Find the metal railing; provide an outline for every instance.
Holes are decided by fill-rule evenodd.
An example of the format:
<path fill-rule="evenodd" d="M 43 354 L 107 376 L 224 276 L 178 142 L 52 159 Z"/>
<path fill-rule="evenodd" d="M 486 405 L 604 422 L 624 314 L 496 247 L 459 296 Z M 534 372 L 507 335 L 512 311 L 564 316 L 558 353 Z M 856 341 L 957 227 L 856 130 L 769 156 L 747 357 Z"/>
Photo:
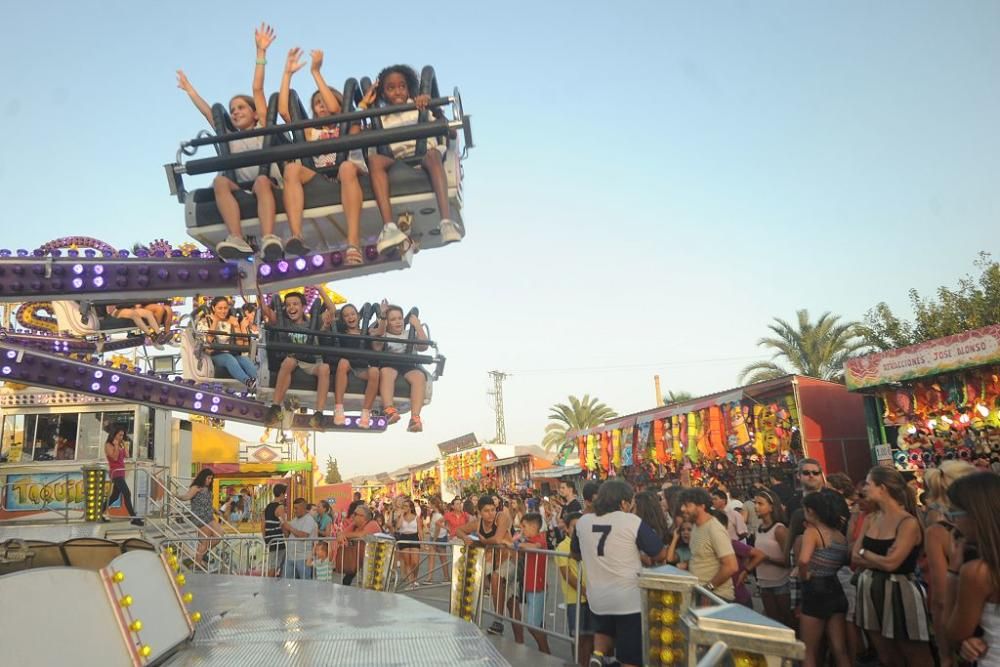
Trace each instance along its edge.
<path fill-rule="evenodd" d="M 484 614 L 500 623 L 507 622 L 511 624 L 515 642 L 523 643 L 525 629 L 533 637 L 543 652 L 549 652 L 548 638 L 570 643 L 575 660 L 579 650 L 581 614 L 581 602 L 585 604 L 583 564 L 565 552 L 487 545 L 485 555 L 485 571 L 489 577 L 488 584 L 484 583 L 480 608 L 480 623 Z M 576 571 L 576 586 L 568 586 L 564 572 Z M 491 605 L 484 603 L 488 595 Z"/>
<path fill-rule="evenodd" d="M 261 577 L 266 576 L 266 546 L 262 537 L 258 535 L 226 535 L 215 538 L 199 537 L 161 540 L 158 547 L 163 551 L 171 550 L 188 569 L 210 573 Z M 198 543 L 203 540 L 212 541 L 205 553 L 205 559 L 200 562 L 196 561 Z"/>
<path fill-rule="evenodd" d="M 37 493 L 41 506 L 33 508 L 38 511 L 48 511 L 60 515 L 65 523 L 69 523 L 71 512 L 80 515 L 85 514 L 86 509 L 70 508 L 70 475 L 79 475 L 78 471 L 59 473 L 53 478 L 39 485 Z M 9 476 L 4 479 L 3 497 L 16 500 L 17 494 L 15 487 L 24 482 L 9 482 Z M 63 500 L 58 499 L 59 492 L 58 486 L 61 482 L 63 486 Z M 25 493 L 35 494 L 35 488 Z M 82 487 L 83 479 L 73 481 L 79 481 Z"/>

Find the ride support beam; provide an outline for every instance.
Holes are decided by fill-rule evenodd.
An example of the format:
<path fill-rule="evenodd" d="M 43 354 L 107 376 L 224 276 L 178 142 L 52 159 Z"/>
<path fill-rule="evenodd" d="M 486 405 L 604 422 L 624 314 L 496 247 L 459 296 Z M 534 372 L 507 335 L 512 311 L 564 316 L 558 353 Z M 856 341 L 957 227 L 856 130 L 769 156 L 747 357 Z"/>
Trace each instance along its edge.
<path fill-rule="evenodd" d="M 238 293 L 242 270 L 236 263 L 224 263 L 206 253 L 200 257 L 78 257 L 24 256 L 0 258 L 0 302 L 60 300 L 88 300 L 98 302 L 114 302 L 137 303 L 208 292 Z"/>
<path fill-rule="evenodd" d="M 237 393 L 217 385 L 199 384 L 177 378 L 169 379 L 150 374 L 67 358 L 0 340 L 0 380 L 79 393 L 102 398 L 116 399 L 162 409 L 172 410 L 261 426 L 265 425 L 266 406 L 244 394 Z M 356 420 L 342 427 L 328 425 L 324 430 L 360 432 L 383 432 L 388 424 L 383 416 L 372 420 L 371 429 L 360 429 Z M 305 429 L 306 415 L 297 415 Z"/>

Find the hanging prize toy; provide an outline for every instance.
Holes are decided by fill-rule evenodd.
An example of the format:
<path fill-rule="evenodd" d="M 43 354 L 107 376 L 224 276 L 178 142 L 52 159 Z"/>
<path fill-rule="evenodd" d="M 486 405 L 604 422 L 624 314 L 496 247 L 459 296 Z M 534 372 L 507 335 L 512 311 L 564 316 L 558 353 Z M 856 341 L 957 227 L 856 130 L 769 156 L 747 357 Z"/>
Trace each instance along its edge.
<path fill-rule="evenodd" d="M 668 419 L 670 428 L 673 446 L 673 456 L 676 461 L 681 461 L 684 456 L 684 446 L 686 443 L 682 442 L 680 431 L 680 418 L 676 415 Z"/>
<path fill-rule="evenodd" d="M 754 448 L 757 454 L 761 456 L 765 456 L 765 436 L 764 413 L 764 407 L 756 403 L 753 407 L 754 427 Z"/>
<path fill-rule="evenodd" d="M 730 420 L 730 428 L 731 436 L 734 442 L 731 446 L 738 447 L 743 447 L 751 442 L 750 436 L 742 406 L 737 403 L 733 403 L 730 408 L 729 412 Z"/>
<path fill-rule="evenodd" d="M 708 429 L 709 445 L 717 457 L 725 457 L 727 453 L 725 430 L 723 422 L 723 412 L 720 406 L 712 406 L 708 408 Z"/>
<path fill-rule="evenodd" d="M 622 433 L 617 428 L 611 432 L 611 464 L 616 470 L 622 467 Z"/>
<path fill-rule="evenodd" d="M 665 438 L 664 434 L 665 428 L 665 423 L 663 419 L 656 419 L 653 423 L 653 433 L 655 452 L 655 461 L 659 464 L 665 464 L 668 458 L 665 449 Z"/>

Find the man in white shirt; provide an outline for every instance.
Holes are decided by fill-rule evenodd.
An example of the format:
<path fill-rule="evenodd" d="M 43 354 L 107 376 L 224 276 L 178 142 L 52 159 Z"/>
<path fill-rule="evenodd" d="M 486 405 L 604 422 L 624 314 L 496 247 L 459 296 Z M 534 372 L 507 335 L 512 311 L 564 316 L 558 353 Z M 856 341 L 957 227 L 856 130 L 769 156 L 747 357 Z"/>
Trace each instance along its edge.
<path fill-rule="evenodd" d="M 738 571 L 738 562 L 727 531 L 708 511 L 711 501 L 709 494 L 704 489 L 696 488 L 685 489 L 680 496 L 681 511 L 685 521 L 691 522 L 694 526 L 690 540 L 691 557 L 688 563 L 688 570 L 696 576 L 704 587 L 724 599 L 732 601 L 735 595 L 732 578 Z"/>
<path fill-rule="evenodd" d="M 634 514 L 634 491 L 628 484 L 619 480 L 608 480 L 602 484 L 594 501 L 594 513 L 584 515 L 578 520 L 571 544 L 571 552 L 583 561 L 588 598 L 595 628 L 594 648 L 606 656 L 614 654 L 622 665 L 643 665 L 641 609 L 641 597 L 637 578 L 642 568 L 640 551 L 656 561 L 665 558 L 666 550 L 661 539 L 651 527 Z"/>
<path fill-rule="evenodd" d="M 313 542 L 294 539 L 288 541 L 283 576 L 288 579 L 312 579 L 311 568 L 306 565 L 306 560 L 311 554 Z M 311 515 L 307 511 L 307 504 L 304 498 L 297 498 L 293 503 L 293 518 L 289 521 L 282 521 L 282 529 L 286 538 L 318 538 L 318 525 Z"/>
<path fill-rule="evenodd" d="M 714 509 L 721 511 L 725 514 L 728 520 L 727 532 L 732 540 L 742 540 L 746 538 L 749 532 L 745 521 L 741 512 L 732 507 L 725 490 L 717 488 L 711 491 L 711 502 Z"/>

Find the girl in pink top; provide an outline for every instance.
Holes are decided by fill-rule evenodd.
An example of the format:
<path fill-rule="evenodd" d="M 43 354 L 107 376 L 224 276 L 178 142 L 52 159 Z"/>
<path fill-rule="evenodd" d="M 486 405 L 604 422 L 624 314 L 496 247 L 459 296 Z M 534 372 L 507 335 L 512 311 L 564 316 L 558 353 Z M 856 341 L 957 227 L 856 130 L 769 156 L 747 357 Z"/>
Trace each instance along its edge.
<path fill-rule="evenodd" d="M 125 461 L 127 457 L 127 448 L 124 443 L 126 431 L 124 427 L 118 426 L 112 428 L 105 446 L 105 454 L 108 462 L 112 487 L 112 492 L 105 502 L 102 514 L 102 521 L 109 522 L 106 513 L 109 505 L 121 497 L 133 525 L 143 525 L 143 520 L 137 517 L 132 503 L 131 494 L 125 478 Z"/>

